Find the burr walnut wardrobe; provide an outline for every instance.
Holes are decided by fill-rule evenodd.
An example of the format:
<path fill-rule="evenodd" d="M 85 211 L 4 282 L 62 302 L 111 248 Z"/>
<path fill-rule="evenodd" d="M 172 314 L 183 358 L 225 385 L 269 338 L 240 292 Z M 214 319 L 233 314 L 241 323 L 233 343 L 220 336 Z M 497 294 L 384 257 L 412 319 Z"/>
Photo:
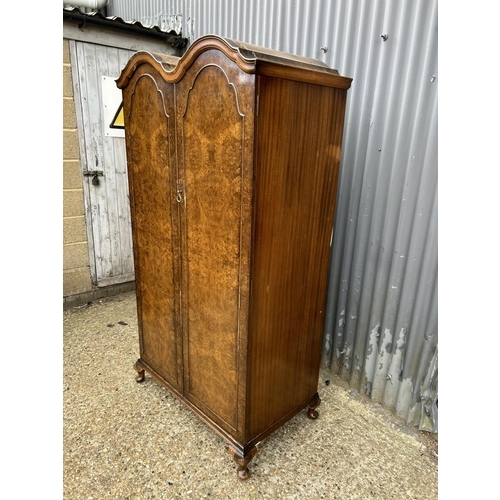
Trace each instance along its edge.
<path fill-rule="evenodd" d="M 141 356 L 135 365 L 141 382 L 147 371 L 227 441 L 241 479 L 248 477 L 248 464 L 256 452 L 258 443 L 304 408 L 311 419 L 317 417 L 319 375 L 330 252 L 347 91 L 352 81 L 318 60 L 299 57 L 215 36 L 205 36 L 195 41 L 181 59 L 141 51 L 133 55 L 117 81 L 123 97 Z"/>

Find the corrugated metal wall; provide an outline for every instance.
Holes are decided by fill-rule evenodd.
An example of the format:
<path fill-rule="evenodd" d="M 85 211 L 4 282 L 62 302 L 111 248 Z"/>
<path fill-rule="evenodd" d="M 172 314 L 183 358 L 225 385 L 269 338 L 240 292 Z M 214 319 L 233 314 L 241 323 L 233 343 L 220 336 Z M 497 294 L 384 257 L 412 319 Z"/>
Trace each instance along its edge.
<path fill-rule="evenodd" d="M 354 81 L 349 93 L 333 249 L 324 354 L 325 363 L 353 387 L 395 411 L 409 423 L 422 429 L 437 432 L 437 315 L 437 181 L 437 0 L 416 0 L 405 2 L 394 0 L 291 0 L 258 0 L 251 2 L 232 0 L 151 0 L 142 2 L 110 0 L 107 14 L 159 25 L 163 15 L 180 15 L 183 35 L 193 40 L 205 34 L 212 33 L 292 53 L 320 59 Z"/>

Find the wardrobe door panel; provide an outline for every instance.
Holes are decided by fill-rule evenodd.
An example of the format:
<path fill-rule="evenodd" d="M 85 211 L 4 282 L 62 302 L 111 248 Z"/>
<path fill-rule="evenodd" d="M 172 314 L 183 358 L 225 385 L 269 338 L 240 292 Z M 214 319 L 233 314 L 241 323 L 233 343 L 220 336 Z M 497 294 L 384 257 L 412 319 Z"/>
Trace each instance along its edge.
<path fill-rule="evenodd" d="M 133 223 L 134 254 L 140 330 L 141 358 L 174 387 L 182 390 L 182 336 L 180 332 L 179 263 L 178 204 L 176 200 L 176 182 L 173 86 L 164 83 L 151 68 L 143 66 L 124 92 L 124 111 L 128 114 L 127 147 L 131 203 L 132 211 L 135 215 Z"/>
<path fill-rule="evenodd" d="M 182 123 L 181 140 L 184 162 L 180 177 L 185 184 L 184 254 L 187 264 L 183 289 L 185 296 L 185 393 L 200 409 L 225 427 L 233 430 L 237 428 L 239 307 L 239 290 L 241 246 L 242 160 L 244 133 L 244 118 L 238 108 L 238 89 L 228 80 L 228 76 L 221 66 L 212 64 L 195 68 L 184 78 L 190 86 L 179 93 L 184 99 L 179 103 Z"/>

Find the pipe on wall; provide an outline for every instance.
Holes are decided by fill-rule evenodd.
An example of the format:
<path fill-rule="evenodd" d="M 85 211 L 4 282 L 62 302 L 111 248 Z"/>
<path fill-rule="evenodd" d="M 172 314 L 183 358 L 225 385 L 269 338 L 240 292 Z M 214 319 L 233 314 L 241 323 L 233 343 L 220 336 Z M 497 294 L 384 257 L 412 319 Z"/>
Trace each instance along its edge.
<path fill-rule="evenodd" d="M 119 23 L 109 19 L 102 19 L 97 17 L 89 16 L 85 14 L 77 13 L 63 10 L 63 20 L 71 22 L 78 23 L 80 28 L 81 27 L 88 25 L 109 29 L 113 29 L 149 37 L 161 40 L 173 47 L 179 49 L 185 48 L 189 40 L 179 35 L 173 34 L 161 31 L 153 30 L 145 27 L 127 23 Z"/>
<path fill-rule="evenodd" d="M 97 10 L 103 8 L 107 5 L 108 1 L 109 0 L 73 0 L 75 1 L 70 1 L 69 4 L 75 7 L 80 7 L 91 8 Z M 64 3 L 62 4 L 67 3 L 69 2 L 63 2 Z"/>

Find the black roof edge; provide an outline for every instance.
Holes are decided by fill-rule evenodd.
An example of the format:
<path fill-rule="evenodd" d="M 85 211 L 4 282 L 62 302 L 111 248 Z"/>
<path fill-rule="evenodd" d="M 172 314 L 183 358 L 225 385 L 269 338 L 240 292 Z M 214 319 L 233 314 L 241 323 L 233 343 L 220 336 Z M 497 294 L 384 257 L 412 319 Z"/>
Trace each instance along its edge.
<path fill-rule="evenodd" d="M 162 31 L 158 26 L 148 27 L 143 25 L 139 22 L 127 22 L 118 17 L 105 17 L 97 11 L 86 13 L 82 13 L 78 8 L 73 7 L 69 8 L 63 8 L 63 20 L 76 23 L 82 28 L 86 26 L 93 26 L 146 36 L 160 40 L 175 48 L 184 48 L 188 43 L 188 39 L 183 37 L 172 30 L 169 32 Z"/>

